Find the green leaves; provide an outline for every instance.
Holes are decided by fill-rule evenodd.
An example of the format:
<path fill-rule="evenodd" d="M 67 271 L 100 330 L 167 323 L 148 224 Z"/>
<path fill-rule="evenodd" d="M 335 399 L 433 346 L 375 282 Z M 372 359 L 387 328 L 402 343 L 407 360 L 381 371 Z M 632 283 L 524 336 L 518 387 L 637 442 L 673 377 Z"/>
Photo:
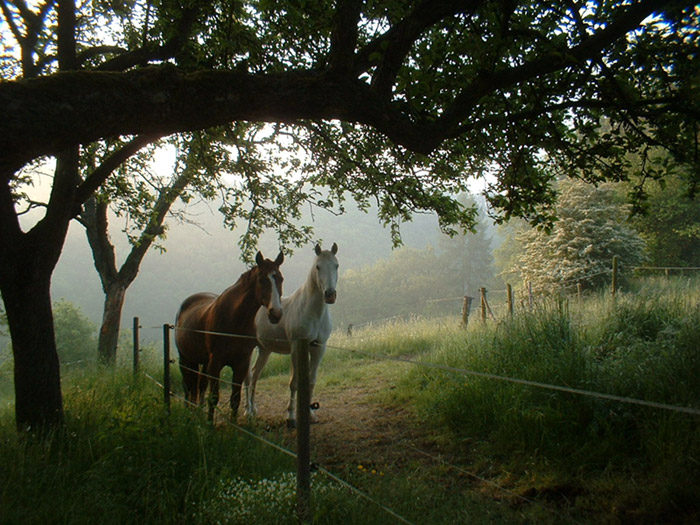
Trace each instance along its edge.
<path fill-rule="evenodd" d="M 304 203 L 341 213 L 345 199 L 355 199 L 361 208 L 376 202 L 380 220 L 392 228 L 394 243 L 400 243 L 400 224 L 425 209 L 437 212 L 444 232 L 472 227 L 474 218 L 453 199 L 475 178 L 488 178 L 487 198 L 500 221 L 520 216 L 545 229 L 551 229 L 554 218 L 552 181 L 563 174 L 594 182 L 624 179 L 629 176 L 629 157 L 654 147 L 667 150 L 676 162 L 697 168 L 700 64 L 697 52 L 700 33 L 695 5 L 675 6 L 652 13 L 645 3 L 612 1 L 594 4 L 527 2 L 362 2 L 350 10 L 345 2 L 292 0 L 189 2 L 136 0 L 119 4 L 102 0 L 79 5 L 76 30 L 80 65 L 85 70 L 137 71 L 144 66 L 199 72 L 213 93 L 215 82 L 210 74 L 235 72 L 233 84 L 273 87 L 261 107 L 240 112 L 247 120 L 227 124 L 224 118 L 206 131 L 199 114 L 153 115 L 160 133 L 182 132 L 166 141 L 179 152 L 173 171 L 190 179 L 180 200 L 219 199 L 228 224 L 246 228 L 241 245 L 247 258 L 262 230 L 276 227 L 280 242 L 294 244 L 308 240 L 310 229 L 291 226 Z M 148 227 L 147 211 L 169 184 L 156 178 L 149 160 L 156 150 L 150 149 L 139 155 L 104 187 L 101 198 L 114 200 L 113 209 L 131 220 L 126 232 L 136 241 L 136 230 Z M 23 66 L 26 76 L 48 76 L 54 71 L 56 13 L 48 7 L 23 58 L 4 55 L 0 68 L 5 79 L 17 78 Z M 87 166 L 97 166 L 106 153 L 120 146 L 119 122 L 110 124 L 106 142 L 84 146 Z M 211 107 L 225 106 L 232 99 L 256 102 L 242 87 L 235 85 L 212 96 Z M 20 26 L 31 18 L 9 8 L 2 16 Z M 302 77 L 310 92 L 304 93 L 289 88 Z M 174 108 L 190 103 L 169 92 Z M 152 129 L 154 122 L 139 122 L 128 129 Z M 666 172 L 647 170 L 646 177 L 660 179 Z M 163 79 L 173 84 L 184 80 L 176 75 Z"/>

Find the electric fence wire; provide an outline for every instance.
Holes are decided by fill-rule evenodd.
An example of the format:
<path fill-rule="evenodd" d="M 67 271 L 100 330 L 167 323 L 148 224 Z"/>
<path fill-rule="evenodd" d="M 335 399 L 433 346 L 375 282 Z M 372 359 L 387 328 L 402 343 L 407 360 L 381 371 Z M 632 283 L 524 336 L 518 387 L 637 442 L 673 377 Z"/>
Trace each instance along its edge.
<path fill-rule="evenodd" d="M 392 509 L 382 503 L 365 492 L 352 485 L 323 467 L 316 464 L 316 469 L 331 479 L 357 495 L 375 505 L 399 521 L 406 524 L 413 525 L 413 523 L 402 516 Z M 241 432 L 295 459 L 297 458 L 297 454 L 282 446 L 227 419 L 226 423 Z M 144 371 L 143 374 L 162 389 L 165 388 L 163 384 Z M 171 391 L 170 396 L 180 400 L 191 406 L 194 405 L 182 396 L 175 394 Z M 222 409 L 217 406 L 216 408 L 218 412 L 222 413 Z M 234 383 L 223 381 L 232 385 Z"/>
<path fill-rule="evenodd" d="M 643 406 L 665 410 L 679 412 L 700 416 L 700 409 L 669 404 L 583 389 L 506 376 L 440 364 L 414 360 L 402 357 L 384 356 L 373 354 L 356 349 L 327 344 L 325 347 L 353 353 L 374 359 L 400 362 L 426 368 L 437 369 L 450 372 L 517 384 L 595 398 L 615 401 L 623 403 Z M 208 333 L 220 336 L 253 338 L 256 336 L 245 336 L 221 332 L 210 332 L 202 330 L 191 330 L 201 333 Z"/>

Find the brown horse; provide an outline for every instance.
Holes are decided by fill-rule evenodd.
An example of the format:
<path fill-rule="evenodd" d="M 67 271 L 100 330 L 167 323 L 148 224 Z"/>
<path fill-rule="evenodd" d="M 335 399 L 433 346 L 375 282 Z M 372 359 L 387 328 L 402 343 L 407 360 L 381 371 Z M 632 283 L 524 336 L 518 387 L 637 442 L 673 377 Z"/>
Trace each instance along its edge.
<path fill-rule="evenodd" d="M 202 404 L 208 381 L 212 383 L 209 399 L 209 419 L 213 421 L 213 414 L 219 399 L 219 377 L 223 366 L 230 366 L 233 371 L 233 383 L 231 399 L 231 417 L 235 420 L 240 402 L 241 386 L 248 372 L 251 354 L 256 345 L 254 317 L 261 307 L 266 307 L 269 322 L 278 323 L 282 315 L 281 295 L 283 278 L 279 270 L 284 258 L 281 251 L 275 261 L 265 259 L 259 251 L 255 258 L 256 266 L 241 275 L 237 282 L 218 295 L 210 293 L 197 293 L 187 298 L 182 304 L 177 314 L 175 340 L 178 352 L 186 399 L 193 404 Z"/>

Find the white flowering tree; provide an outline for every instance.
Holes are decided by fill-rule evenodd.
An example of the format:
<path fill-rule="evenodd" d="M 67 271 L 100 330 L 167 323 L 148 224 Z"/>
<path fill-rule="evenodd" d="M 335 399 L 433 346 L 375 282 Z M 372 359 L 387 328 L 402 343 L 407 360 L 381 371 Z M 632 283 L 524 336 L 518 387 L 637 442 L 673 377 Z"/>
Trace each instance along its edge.
<path fill-rule="evenodd" d="M 584 289 L 601 286 L 610 281 L 612 258 L 618 255 L 622 267 L 632 267 L 643 261 L 645 244 L 641 237 L 627 222 L 628 208 L 620 202 L 618 194 L 610 184 L 602 184 L 596 187 L 576 180 L 563 180 L 558 184 L 559 192 L 556 208 L 557 221 L 549 234 L 546 230 L 529 229 L 517 235 L 517 241 L 520 245 L 519 253 L 514 257 L 508 270 L 517 272 L 523 283 L 529 282 L 534 293 L 550 294 L 559 292 L 581 283 Z"/>

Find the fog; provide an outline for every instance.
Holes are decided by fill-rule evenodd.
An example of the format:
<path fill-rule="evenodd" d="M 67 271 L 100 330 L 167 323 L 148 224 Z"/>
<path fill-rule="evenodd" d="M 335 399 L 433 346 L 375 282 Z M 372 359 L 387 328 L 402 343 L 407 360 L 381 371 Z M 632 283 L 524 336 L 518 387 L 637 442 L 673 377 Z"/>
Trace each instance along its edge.
<path fill-rule="evenodd" d="M 190 294 L 203 291 L 219 293 L 234 282 L 247 268 L 237 244 L 240 234 L 223 226 L 220 214 L 214 209 L 201 205 L 189 212 L 197 224 L 177 223 L 169 219 L 167 237 L 163 244 L 164 254 L 152 248 L 144 259 L 138 276 L 127 292 L 122 321 L 122 328 L 131 328 L 133 317 L 139 317 L 144 341 L 160 340 L 163 323 L 172 323 L 180 303 Z M 314 241 L 303 247 L 289 247 L 295 252 L 286 258 L 282 268 L 285 279 L 284 294 L 289 295 L 304 282 L 314 257 L 313 248 L 317 241 L 327 249 L 336 241 L 339 247 L 340 276 L 338 301 L 342 301 L 342 273 L 346 270 L 370 265 L 391 255 L 392 243 L 389 230 L 382 227 L 373 210 L 366 214 L 355 209 L 339 217 L 322 209 L 305 214 L 304 223 L 314 225 Z M 65 299 L 79 307 L 96 325 L 100 322 L 104 297 L 83 228 L 75 222 L 70 229 L 61 258 L 53 275 L 52 300 Z M 440 235 L 436 217 L 431 214 L 418 214 L 412 222 L 401 225 L 404 246 L 422 249 L 430 245 L 437 246 Z M 117 247 L 117 260 L 123 260 L 129 249 L 125 236 L 120 230 L 119 219 L 113 218 L 110 227 L 112 241 Z M 274 258 L 280 250 L 274 232 L 268 232 L 260 239 L 259 248 L 268 258 Z"/>

